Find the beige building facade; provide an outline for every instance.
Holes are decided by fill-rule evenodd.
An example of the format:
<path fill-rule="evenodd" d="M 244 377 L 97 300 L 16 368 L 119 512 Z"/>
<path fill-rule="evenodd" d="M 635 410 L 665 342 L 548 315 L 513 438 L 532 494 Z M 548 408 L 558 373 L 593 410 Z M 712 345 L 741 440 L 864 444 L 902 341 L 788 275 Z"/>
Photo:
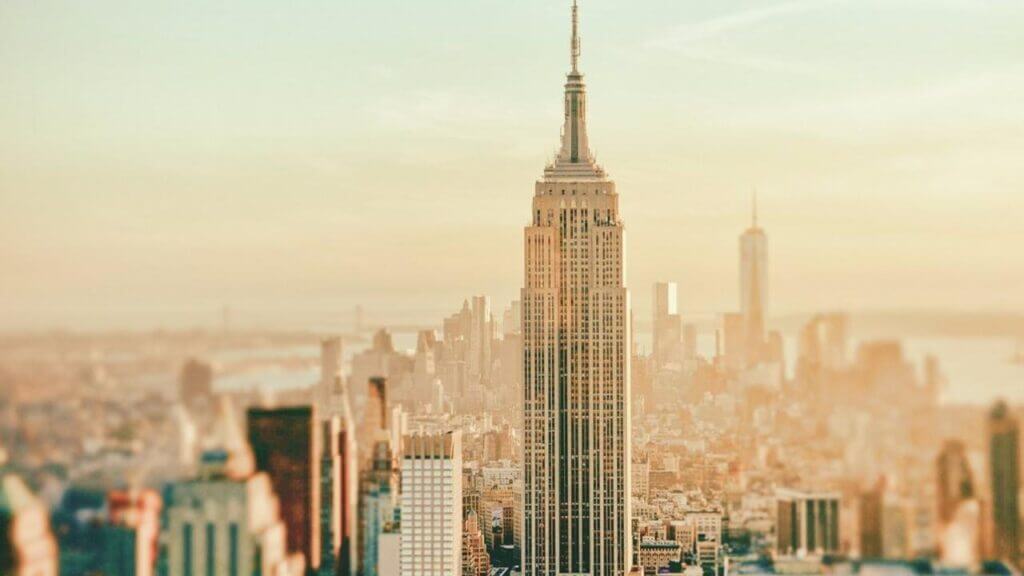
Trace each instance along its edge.
<path fill-rule="evenodd" d="M 585 85 L 579 69 L 578 10 L 574 3 L 571 68 L 565 87 L 565 112 L 560 151 L 535 186 L 530 225 L 525 228 L 525 281 L 522 293 L 522 315 L 524 376 L 523 573 L 527 576 L 563 574 L 623 575 L 631 563 L 630 513 L 629 294 L 625 284 L 624 227 L 618 212 L 618 195 L 614 183 L 596 162 L 588 146 Z"/>

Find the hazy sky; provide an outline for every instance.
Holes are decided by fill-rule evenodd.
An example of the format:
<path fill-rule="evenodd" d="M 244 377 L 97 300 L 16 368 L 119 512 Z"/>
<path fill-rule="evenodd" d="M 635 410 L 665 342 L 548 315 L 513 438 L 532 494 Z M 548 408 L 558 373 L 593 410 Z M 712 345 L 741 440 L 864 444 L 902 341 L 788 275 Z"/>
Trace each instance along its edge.
<path fill-rule="evenodd" d="M 568 49 L 568 0 L 220 0 L 0 0 L 0 328 L 180 325 L 213 321 L 224 302 L 258 320 L 293 316 L 304 321 L 363 302 L 369 316 L 436 318 L 471 293 L 490 293 L 499 307 L 519 293 L 523 226 L 528 220 L 532 186 L 557 144 Z M 769 236 L 773 313 L 908 307 L 1024 310 L 1024 2 L 1017 0 L 582 0 L 583 70 L 588 77 L 591 144 L 618 186 L 628 234 L 629 282 L 638 312 L 646 314 L 654 279 L 678 280 L 684 312 L 705 314 L 736 307 L 737 236 L 748 223 L 751 188 L 757 187 Z"/>

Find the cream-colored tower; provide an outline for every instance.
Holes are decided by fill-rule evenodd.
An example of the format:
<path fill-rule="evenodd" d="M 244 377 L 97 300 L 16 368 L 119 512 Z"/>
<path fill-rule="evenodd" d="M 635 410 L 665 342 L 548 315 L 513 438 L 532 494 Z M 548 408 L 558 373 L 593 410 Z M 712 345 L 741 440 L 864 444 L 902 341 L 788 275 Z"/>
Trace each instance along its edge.
<path fill-rule="evenodd" d="M 401 574 L 405 576 L 462 576 L 463 498 L 461 432 L 455 431 L 436 435 L 413 435 L 405 437 L 401 471 Z"/>
<path fill-rule="evenodd" d="M 579 69 L 578 9 L 574 1 L 572 12 L 571 68 L 565 87 L 565 109 L 560 151 L 536 184 L 530 225 L 525 230 L 525 283 L 522 293 L 523 360 L 524 364 L 523 556 L 522 569 L 526 576 L 577 574 L 612 576 L 624 574 L 631 563 L 630 506 L 629 294 L 625 286 L 624 228 L 618 214 L 618 197 L 615 186 L 595 160 L 589 148 L 586 127 L 586 91 Z"/>
<path fill-rule="evenodd" d="M 767 238 L 764 230 L 758 226 L 757 211 L 757 201 L 755 194 L 752 205 L 752 224 L 740 237 L 740 306 L 745 336 L 745 360 L 748 365 L 753 365 L 763 360 L 762 353 L 765 341 L 765 325 L 768 301 L 768 285 Z"/>

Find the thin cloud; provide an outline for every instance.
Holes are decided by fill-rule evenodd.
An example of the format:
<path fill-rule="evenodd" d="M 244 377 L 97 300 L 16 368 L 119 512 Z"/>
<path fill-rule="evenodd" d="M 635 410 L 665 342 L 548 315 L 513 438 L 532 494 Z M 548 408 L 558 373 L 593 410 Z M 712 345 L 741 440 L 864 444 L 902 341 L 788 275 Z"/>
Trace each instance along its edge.
<path fill-rule="evenodd" d="M 412 131 L 434 130 L 446 132 L 452 132 L 479 124 L 511 124 L 515 118 L 514 112 L 490 98 L 454 89 L 441 89 L 437 90 L 414 90 L 384 97 L 370 109 L 381 126 L 390 129 Z"/>
<path fill-rule="evenodd" d="M 970 127 L 1002 125 L 1008 122 L 1020 123 L 1024 118 L 1012 105 L 1024 92 L 1024 67 L 1016 65 L 1001 69 L 985 70 L 973 74 L 939 80 L 931 83 L 913 86 L 900 86 L 842 96 L 836 99 L 801 103 L 787 112 L 776 111 L 776 118 L 794 119 L 799 117 L 808 125 L 827 126 L 838 125 L 890 129 L 894 126 L 926 126 L 931 128 Z"/>
<path fill-rule="evenodd" d="M 688 59 L 772 73 L 813 74 L 816 72 L 803 64 L 764 56 L 763 54 L 752 55 L 738 51 L 719 41 L 740 32 L 752 29 L 773 19 L 814 11 L 838 3 L 844 0 L 790 0 L 783 2 L 757 7 L 675 27 L 659 37 L 648 40 L 644 45 L 647 49 L 673 52 Z"/>
<path fill-rule="evenodd" d="M 742 53 L 738 51 L 716 48 L 699 47 L 683 51 L 682 55 L 691 60 L 741 68 L 768 73 L 783 73 L 793 75 L 817 75 L 818 71 L 804 64 L 786 60 Z"/>
<path fill-rule="evenodd" d="M 403 133 L 421 143 L 425 141 L 443 141 L 449 144 L 470 144 L 476 151 L 482 146 L 494 147 L 507 157 L 531 157 L 557 139 L 558 117 L 551 118 L 521 104 L 493 98 L 478 91 L 454 88 L 444 89 L 412 90 L 388 95 L 365 107 L 365 114 L 371 119 L 374 132 L 378 137 L 381 133 Z"/>
<path fill-rule="evenodd" d="M 814 11 L 837 3 L 843 0 L 790 0 L 750 9 L 744 11 L 723 15 L 694 23 L 690 23 L 675 27 L 667 35 L 647 41 L 647 46 L 652 48 L 687 51 L 699 45 L 741 31 L 753 28 L 763 23 L 780 17 Z"/>

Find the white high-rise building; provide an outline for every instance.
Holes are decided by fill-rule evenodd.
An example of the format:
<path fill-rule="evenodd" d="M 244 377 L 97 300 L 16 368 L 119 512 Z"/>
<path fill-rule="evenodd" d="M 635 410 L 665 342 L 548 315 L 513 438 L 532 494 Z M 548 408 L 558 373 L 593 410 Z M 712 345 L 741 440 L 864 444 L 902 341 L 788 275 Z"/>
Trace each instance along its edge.
<path fill-rule="evenodd" d="M 57 542 L 50 527 L 49 512 L 44 502 L 34 495 L 20 477 L 5 470 L 5 451 L 0 445 L 0 573 L 13 576 L 56 576 L 59 572 L 58 549 Z"/>
<path fill-rule="evenodd" d="M 658 282 L 654 284 L 653 297 L 652 340 L 653 354 L 656 368 L 660 369 L 670 362 L 682 360 L 682 324 L 678 309 L 678 285 L 674 282 Z"/>
<path fill-rule="evenodd" d="M 616 185 L 596 162 L 587 142 L 585 83 L 579 69 L 578 9 L 574 1 L 572 13 L 571 67 L 565 87 L 561 149 L 535 186 L 530 225 L 525 228 L 525 282 L 522 290 L 524 385 L 524 423 L 522 569 L 525 576 L 565 574 L 623 575 L 631 562 L 629 340 L 630 301 L 625 282 L 624 227 L 619 217 Z"/>
<path fill-rule="evenodd" d="M 401 469 L 401 574 L 420 576 L 460 576 L 462 565 L 462 550 L 463 514 L 461 432 L 455 431 L 434 435 L 413 435 L 405 438 Z"/>

